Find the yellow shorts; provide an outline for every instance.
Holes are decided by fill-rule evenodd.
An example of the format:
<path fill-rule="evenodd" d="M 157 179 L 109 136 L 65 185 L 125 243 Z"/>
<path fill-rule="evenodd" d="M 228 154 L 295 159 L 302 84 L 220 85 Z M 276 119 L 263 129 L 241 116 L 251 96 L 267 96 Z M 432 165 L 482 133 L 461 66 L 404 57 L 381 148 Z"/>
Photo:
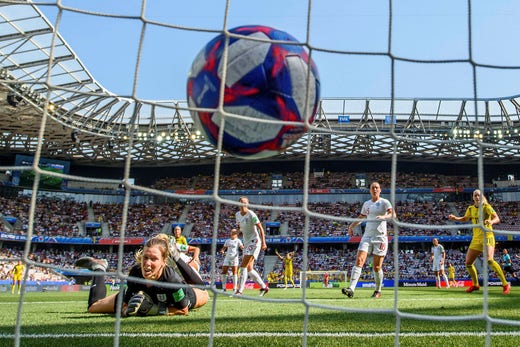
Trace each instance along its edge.
<path fill-rule="evenodd" d="M 470 249 L 476 250 L 482 252 L 483 252 L 484 248 L 484 246 L 488 246 L 495 247 L 496 242 L 495 241 L 494 233 L 492 232 L 487 232 L 485 238 L 485 243 L 484 245 L 484 240 L 482 236 L 476 237 L 473 238 L 469 246 Z"/>

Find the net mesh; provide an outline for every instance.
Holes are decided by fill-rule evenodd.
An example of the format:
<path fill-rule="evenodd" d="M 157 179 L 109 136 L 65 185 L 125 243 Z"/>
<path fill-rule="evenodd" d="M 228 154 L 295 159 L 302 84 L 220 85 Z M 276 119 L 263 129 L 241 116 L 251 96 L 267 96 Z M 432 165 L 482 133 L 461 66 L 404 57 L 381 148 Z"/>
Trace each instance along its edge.
<path fill-rule="evenodd" d="M 306 32 L 308 36 L 306 44 L 311 54 L 323 53 L 353 57 L 363 56 L 366 60 L 380 55 L 390 61 L 383 75 L 390 76 L 390 93 L 393 97 L 401 86 L 407 85 L 407 81 L 401 81 L 396 78 L 396 71 L 408 63 L 436 66 L 444 64 L 450 64 L 470 70 L 471 78 L 466 83 L 471 91 L 469 101 L 476 99 L 478 70 L 490 68 L 505 69 L 512 74 L 519 66 L 511 66 L 480 64 L 472 58 L 472 43 L 473 1 L 465 2 L 464 15 L 457 17 L 463 21 L 457 24 L 467 28 L 464 43 L 455 51 L 465 58 L 416 59 L 399 54 L 399 44 L 393 36 L 393 28 L 399 24 L 399 18 L 393 17 L 394 10 L 404 4 L 390 0 L 387 7 L 389 23 L 387 40 L 388 48 L 386 52 L 357 51 L 355 45 L 349 50 L 332 50 L 311 46 L 313 2 L 298 4 L 303 20 L 308 21 Z M 227 207 L 238 208 L 236 199 L 220 195 L 218 190 L 222 168 L 221 157 L 216 154 L 214 164 L 214 189 L 212 195 L 194 195 L 170 193 L 131 183 L 131 169 L 138 163 L 135 159 L 147 149 L 140 147 L 130 138 L 120 150 L 127 153 L 122 180 L 100 179 L 49 172 L 39 166 L 44 139 L 50 131 L 47 127 L 49 114 L 46 110 L 41 115 L 41 121 L 38 125 L 38 141 L 34 148 L 34 163 L 30 166 L 2 166 L 0 170 L 31 170 L 35 172 L 33 192 L 38 191 L 43 175 L 90 183 L 122 184 L 126 188 L 119 237 L 124 241 L 128 224 L 128 216 L 133 192 L 141 192 L 156 197 L 190 200 L 195 203 L 211 201 L 214 205 L 213 240 L 211 252 L 214 256 L 217 252 L 216 237 L 221 216 L 220 210 Z M 138 23 L 134 44 L 137 52 L 133 74 L 126 95 L 118 95 L 138 102 L 137 93 L 140 81 L 152 77 L 143 75 L 142 61 L 148 58 L 146 41 L 147 29 L 153 25 L 160 28 L 190 32 L 225 32 L 204 27 L 197 28 L 150 20 L 146 15 L 147 1 L 141 3 L 142 11 L 129 16 L 126 11 L 111 13 L 73 6 L 64 1 L 35 3 L 27 3 L 23 1 L 1 1 L 0 14 L 10 6 L 50 6 L 56 14 L 53 26 L 59 31 L 61 21 L 69 15 L 79 13 L 86 16 L 103 17 L 114 22 L 131 19 Z M 326 219 L 348 224 L 356 219 L 320 213 L 310 207 L 309 183 L 313 178 L 311 164 L 313 151 L 307 150 L 303 164 L 303 199 L 299 207 L 287 207 L 282 204 L 273 206 L 258 204 L 252 199 L 251 209 L 259 211 L 267 210 L 304 215 L 303 268 L 307 268 L 309 250 L 308 237 L 311 219 Z M 488 296 L 486 291 L 483 300 L 483 314 L 476 316 L 419 315 L 398 310 L 399 287 L 395 286 L 395 304 L 393 309 L 373 310 L 338 307 L 333 309 L 356 312 L 389 313 L 398 317 L 396 323 L 395 346 L 399 345 L 400 322 L 405 318 L 436 321 L 460 321 L 480 319 L 488 323 L 486 344 L 490 345 L 491 326 L 496 323 L 519 326 L 519 321 L 495 319 L 487 314 Z M 395 202 L 396 183 L 399 161 L 397 144 L 405 144 L 411 147 L 428 140 L 404 137 L 391 127 L 389 132 L 360 128 L 347 132 L 328 130 L 331 135 L 359 135 L 359 139 L 375 135 L 382 138 L 391 138 L 394 144 L 390 164 L 390 201 Z M 458 137 L 445 141 L 463 146 L 468 144 L 477 149 L 473 163 L 478 176 L 478 188 L 484 189 L 484 175 L 485 153 L 500 146 L 495 143 L 487 142 L 479 138 Z M 22 260 L 28 268 L 44 265 L 29 259 L 32 236 L 36 235 L 34 217 L 38 205 L 37 194 L 31 194 L 27 238 Z M 399 228 L 444 229 L 453 229 L 461 227 L 445 225 L 423 225 L 409 224 L 394 220 L 395 232 L 393 258 L 385 261 L 393 261 L 395 269 L 399 269 Z M 15 345 L 20 345 L 24 293 L 21 294 L 15 333 Z M 222 1 L 222 21 L 226 24 L 232 15 L 234 1 Z M 118 249 L 118 264 L 115 276 L 123 278 L 124 242 L 120 242 Z M 52 68 L 59 50 L 58 36 L 53 36 L 52 51 L 48 60 L 48 68 Z M 303 138 L 304 143 L 310 150 L 313 137 L 311 133 L 324 130 L 311 125 L 309 135 Z M 327 309 L 325 305 L 308 302 L 303 288 L 302 304 Z M 314 277 L 323 282 L 323 275 L 316 272 L 302 272 L 302 276 Z M 115 325 L 114 346 L 119 344 L 120 323 Z M 476 111 L 466 116 L 476 123 L 483 122 Z M 303 345 L 307 343 L 308 320 L 304 320 Z M 216 320 L 212 319 L 209 337 L 212 346 Z M 212 257 L 210 274 L 217 273 L 216 257 Z M 49 79 L 44 82 L 51 90 L 57 88 L 56 82 Z M 498 233 L 512 235 L 519 232 L 498 230 Z M 17 82 L 3 78 L 2 83 L 13 85 Z M 518 151 L 518 145 L 510 144 L 507 148 Z M 435 146 L 443 146 L 443 141 L 433 141 Z M 475 110 L 481 108 L 477 102 L 473 101 Z M 398 272 L 395 272 L 395 283 L 399 283 Z M 88 108 L 88 105 L 78 105 L 78 109 Z M 31 76 L 36 76 L 38 71 L 33 71 Z M 218 293 L 213 286 L 208 289 Z M 65 75 L 73 72 L 64 70 Z M 483 263 L 484 271 L 488 264 Z M 484 272 L 486 281 L 488 271 Z M 338 272 L 343 276 L 346 272 Z"/>

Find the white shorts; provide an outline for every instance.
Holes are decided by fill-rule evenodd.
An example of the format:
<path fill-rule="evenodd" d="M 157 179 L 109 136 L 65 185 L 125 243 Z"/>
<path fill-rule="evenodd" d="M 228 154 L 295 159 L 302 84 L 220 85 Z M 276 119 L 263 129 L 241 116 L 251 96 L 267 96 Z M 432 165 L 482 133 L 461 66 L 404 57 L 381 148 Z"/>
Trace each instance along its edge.
<path fill-rule="evenodd" d="M 239 264 L 239 258 L 237 257 L 233 257 L 231 258 L 225 257 L 223 262 L 223 266 L 232 267 L 237 267 Z"/>
<path fill-rule="evenodd" d="M 255 239 L 250 242 L 244 245 L 243 255 L 245 256 L 247 255 L 251 255 L 253 256 L 255 260 L 257 260 L 261 250 L 261 244 L 260 240 L 256 239 Z"/>
<path fill-rule="evenodd" d="M 433 262 L 432 269 L 434 272 L 437 271 L 444 271 L 444 264 L 441 265 L 439 261 L 435 262 Z"/>
<path fill-rule="evenodd" d="M 368 237 L 363 236 L 358 247 L 358 251 L 363 251 L 370 255 L 382 256 L 386 256 L 388 249 L 388 237 L 384 236 Z"/>
<path fill-rule="evenodd" d="M 187 263 L 191 262 L 192 261 L 192 257 L 191 257 L 184 253 L 180 253 L 179 255 L 181 260 L 182 260 Z"/>
<path fill-rule="evenodd" d="M 192 262 L 193 258 L 184 253 L 180 253 L 180 259 L 193 268 L 198 272 L 200 271 L 200 265 L 198 262 L 194 261 L 193 260 Z"/>

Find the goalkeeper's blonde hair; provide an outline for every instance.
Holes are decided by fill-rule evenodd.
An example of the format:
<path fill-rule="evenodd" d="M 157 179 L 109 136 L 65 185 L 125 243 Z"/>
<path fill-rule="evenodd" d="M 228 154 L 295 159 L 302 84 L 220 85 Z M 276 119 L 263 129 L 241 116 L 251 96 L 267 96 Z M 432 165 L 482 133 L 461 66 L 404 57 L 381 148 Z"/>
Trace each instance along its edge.
<path fill-rule="evenodd" d="M 143 250 L 146 248 L 156 247 L 160 249 L 162 255 L 165 260 L 169 258 L 170 254 L 169 247 L 169 236 L 165 234 L 158 234 L 158 235 L 147 240 L 143 247 L 137 251 L 135 255 L 136 261 L 141 262 Z"/>

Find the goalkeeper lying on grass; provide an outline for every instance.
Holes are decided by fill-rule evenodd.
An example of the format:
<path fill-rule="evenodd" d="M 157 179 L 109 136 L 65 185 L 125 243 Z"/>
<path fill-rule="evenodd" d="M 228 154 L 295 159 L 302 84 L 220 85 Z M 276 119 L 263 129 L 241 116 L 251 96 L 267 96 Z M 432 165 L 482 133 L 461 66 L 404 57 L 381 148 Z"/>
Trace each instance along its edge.
<path fill-rule="evenodd" d="M 171 255 L 168 242 L 163 238 L 155 237 L 148 239 L 144 246 L 136 255 L 137 262 L 131 269 L 126 283 L 127 287 L 124 293 L 121 316 L 173 315 L 187 315 L 189 310 L 203 306 L 208 302 L 209 296 L 205 290 L 197 288 L 174 286 L 163 287 L 160 283 L 203 285 L 204 284 L 197 272 L 180 259 L 179 253 L 174 250 Z M 76 262 L 76 266 L 95 271 L 102 272 L 102 274 L 94 275 L 91 284 L 88 302 L 88 313 L 115 313 L 117 301 L 117 297 L 122 292 L 106 296 L 105 273 L 108 264 L 106 260 L 101 260 L 88 257 L 83 257 Z M 144 283 L 133 281 L 131 277 L 156 281 L 152 286 Z M 182 277 L 176 272 L 175 268 L 167 264 L 168 258 L 174 261 Z"/>

